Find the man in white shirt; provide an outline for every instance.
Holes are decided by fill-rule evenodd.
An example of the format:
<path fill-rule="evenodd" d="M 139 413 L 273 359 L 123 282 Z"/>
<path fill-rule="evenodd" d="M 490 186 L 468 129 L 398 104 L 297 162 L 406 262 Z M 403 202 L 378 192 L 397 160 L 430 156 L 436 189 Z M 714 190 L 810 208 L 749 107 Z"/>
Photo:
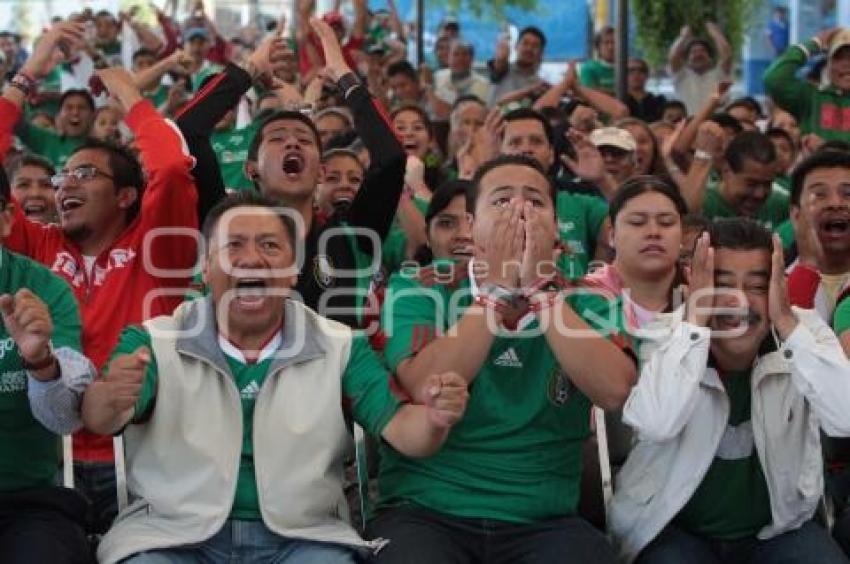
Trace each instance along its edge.
<path fill-rule="evenodd" d="M 691 116 L 702 107 L 709 96 L 714 93 L 719 82 L 729 80 L 732 66 L 732 48 L 715 22 L 706 22 L 706 29 L 714 45 L 714 49 L 708 40 L 695 38 L 690 26 L 684 26 L 679 36 L 671 47 L 668 60 L 669 69 L 673 79 L 676 95 L 686 106 Z M 714 51 L 716 47 L 716 59 Z"/>
<path fill-rule="evenodd" d="M 474 46 L 467 41 L 456 39 L 450 44 L 449 59 L 449 68 L 439 70 L 434 75 L 434 88 L 436 97 L 451 105 L 461 96 L 473 95 L 483 101 L 488 101 L 490 93 L 490 85 L 488 79 L 472 71 L 472 66 L 474 59 Z"/>

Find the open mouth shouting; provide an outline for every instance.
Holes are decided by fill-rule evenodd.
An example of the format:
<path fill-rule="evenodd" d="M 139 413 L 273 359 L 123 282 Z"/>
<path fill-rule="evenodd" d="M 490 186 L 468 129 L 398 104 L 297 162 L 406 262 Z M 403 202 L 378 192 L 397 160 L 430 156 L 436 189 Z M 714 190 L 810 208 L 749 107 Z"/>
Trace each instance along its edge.
<path fill-rule="evenodd" d="M 265 301 L 269 296 L 267 280 L 260 278 L 256 278 L 246 277 L 237 280 L 235 285 L 234 298 L 234 302 L 240 309 L 252 311 L 258 311 L 266 308 Z"/>
<path fill-rule="evenodd" d="M 305 161 L 302 155 L 296 152 L 289 152 L 284 155 L 282 166 L 283 171 L 288 179 L 293 180 L 299 179 L 301 174 L 305 168 Z"/>

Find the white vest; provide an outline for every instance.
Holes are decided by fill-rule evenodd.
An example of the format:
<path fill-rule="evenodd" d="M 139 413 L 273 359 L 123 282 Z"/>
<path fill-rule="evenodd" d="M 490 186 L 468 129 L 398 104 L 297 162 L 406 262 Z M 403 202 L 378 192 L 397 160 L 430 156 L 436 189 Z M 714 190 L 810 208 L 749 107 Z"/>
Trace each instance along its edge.
<path fill-rule="evenodd" d="M 152 338 L 152 352 L 158 366 L 158 381 L 154 408 L 148 421 L 126 428 L 127 481 L 132 503 L 122 511 L 98 548 L 98 561 L 109 564 L 139 552 L 203 542 L 219 531 L 229 516 L 234 499 L 242 444 L 242 410 L 240 396 L 218 344 L 211 299 L 183 303 L 172 315 L 155 318 L 144 324 Z M 352 446 L 342 409 L 341 379 L 349 359 L 352 336 L 350 328 L 322 317 L 301 304 L 287 299 L 282 344 L 256 399 L 253 432 L 254 461 L 260 509 L 265 526 L 280 536 L 349 545 L 355 547 L 374 547 L 381 543 L 365 543 L 348 523 L 348 508 L 343 491 L 343 458 Z"/>

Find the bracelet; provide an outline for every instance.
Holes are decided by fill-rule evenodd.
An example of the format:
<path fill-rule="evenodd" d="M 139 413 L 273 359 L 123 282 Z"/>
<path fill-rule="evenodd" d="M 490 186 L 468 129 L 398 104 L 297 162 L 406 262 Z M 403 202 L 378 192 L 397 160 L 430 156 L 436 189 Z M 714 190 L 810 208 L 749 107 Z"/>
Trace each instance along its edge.
<path fill-rule="evenodd" d="M 707 161 L 711 161 L 714 159 L 713 155 L 708 152 L 701 149 L 697 149 L 694 154 L 694 158 L 697 160 Z"/>
<path fill-rule="evenodd" d="M 53 352 L 52 346 L 49 343 L 47 349 L 48 353 L 45 358 L 32 364 L 22 357 L 22 366 L 25 370 L 32 371 L 40 371 L 53 365 L 57 360 Z"/>
<path fill-rule="evenodd" d="M 29 96 L 37 87 L 37 82 L 27 74 L 18 72 L 11 80 L 9 84 L 14 87 L 20 90 L 25 96 Z"/>

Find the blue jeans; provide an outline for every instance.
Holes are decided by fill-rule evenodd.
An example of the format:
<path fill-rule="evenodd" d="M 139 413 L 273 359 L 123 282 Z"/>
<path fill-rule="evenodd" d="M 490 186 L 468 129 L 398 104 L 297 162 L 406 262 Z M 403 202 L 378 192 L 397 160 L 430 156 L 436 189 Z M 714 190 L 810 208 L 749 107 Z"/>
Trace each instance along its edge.
<path fill-rule="evenodd" d="M 219 532 L 209 539 L 199 544 L 169 549 L 147 551 L 132 556 L 124 560 L 123 564 L 336 564 L 356 564 L 356 554 L 353 549 L 343 546 L 281 537 L 271 531 L 260 521 L 228 520 Z"/>
<path fill-rule="evenodd" d="M 759 540 L 754 537 L 733 541 L 720 541 L 703 538 L 689 533 L 672 524 L 665 528 L 659 536 L 643 550 L 635 564 L 805 564 L 847 564 L 848 561 L 837 544 L 821 526 L 810 521 L 798 529 L 790 531 L 767 540 Z"/>

